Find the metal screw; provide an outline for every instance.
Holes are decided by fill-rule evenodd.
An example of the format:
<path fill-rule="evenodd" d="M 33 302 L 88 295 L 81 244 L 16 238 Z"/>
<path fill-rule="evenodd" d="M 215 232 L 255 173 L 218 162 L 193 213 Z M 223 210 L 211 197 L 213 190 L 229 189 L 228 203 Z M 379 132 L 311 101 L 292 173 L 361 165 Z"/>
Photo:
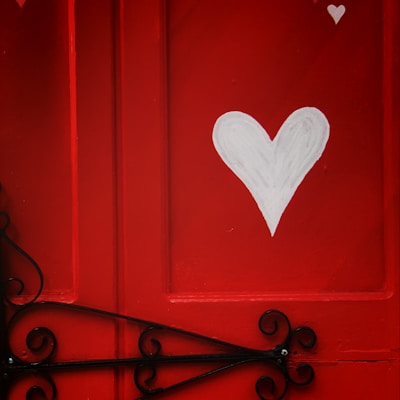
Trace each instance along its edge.
<path fill-rule="evenodd" d="M 282 349 L 281 352 L 282 357 L 283 356 L 287 356 L 289 353 L 287 349 Z"/>

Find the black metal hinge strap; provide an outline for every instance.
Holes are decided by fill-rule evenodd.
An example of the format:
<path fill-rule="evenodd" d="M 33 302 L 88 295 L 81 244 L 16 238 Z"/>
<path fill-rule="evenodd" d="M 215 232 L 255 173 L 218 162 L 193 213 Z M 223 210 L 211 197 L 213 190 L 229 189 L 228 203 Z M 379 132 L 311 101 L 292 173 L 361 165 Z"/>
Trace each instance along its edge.
<path fill-rule="evenodd" d="M 279 310 L 268 310 L 260 316 L 258 326 L 260 332 L 267 338 L 272 338 L 274 343 L 270 348 L 260 350 L 234 344 L 214 338 L 158 323 L 99 309 L 73 304 L 37 301 L 43 289 L 43 276 L 38 264 L 24 251 L 12 241 L 6 233 L 10 220 L 7 214 L 0 213 L 3 223 L 0 227 L 0 237 L 4 244 L 24 258 L 38 274 L 38 289 L 34 295 L 26 297 L 24 281 L 20 277 L 2 279 L 0 296 L 2 296 L 1 310 L 0 357 L 0 396 L 5 399 L 10 388 L 29 374 L 38 382 L 27 388 L 25 398 L 29 400 L 38 395 L 44 399 L 55 400 L 57 396 L 57 385 L 53 378 L 54 373 L 71 370 L 105 368 L 132 368 L 135 385 L 142 394 L 137 400 L 149 399 L 224 372 L 251 364 L 261 365 L 266 372 L 257 379 L 255 385 L 255 392 L 261 400 L 278 400 L 283 399 L 290 385 L 299 386 L 309 385 L 314 377 L 314 370 L 308 362 L 298 362 L 295 349 L 314 352 L 317 338 L 315 333 L 310 327 L 302 326 L 293 329 L 287 316 Z M 11 335 L 19 326 L 25 326 L 24 322 L 27 317 L 46 314 L 49 309 L 61 314 L 66 312 L 76 316 L 83 314 L 89 318 L 94 317 L 112 321 L 120 321 L 133 326 L 138 334 L 136 341 L 137 347 L 132 357 L 67 360 L 60 359 L 57 351 L 62 345 L 50 325 L 50 321 L 36 325 L 25 334 L 25 344 L 14 349 L 10 341 Z M 175 381 L 164 382 L 159 376 L 165 366 L 173 367 L 182 365 L 201 366 L 202 371 Z M 210 350 L 197 353 L 190 351 L 185 354 L 176 353 L 168 351 L 168 344 L 181 340 L 197 343 Z M 14 285 L 14 290 L 9 294 L 9 284 Z M 25 346 L 24 354 L 17 353 Z"/>

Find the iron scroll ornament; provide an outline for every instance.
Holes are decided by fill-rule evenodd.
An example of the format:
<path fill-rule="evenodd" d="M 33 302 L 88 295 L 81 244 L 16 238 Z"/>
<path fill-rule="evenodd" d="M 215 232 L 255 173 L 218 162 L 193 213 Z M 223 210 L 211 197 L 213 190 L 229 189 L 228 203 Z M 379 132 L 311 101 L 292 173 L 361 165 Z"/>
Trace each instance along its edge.
<path fill-rule="evenodd" d="M 256 380 L 255 391 L 260 400 L 280 400 L 284 398 L 290 386 L 306 386 L 314 380 L 314 371 L 312 366 L 306 362 L 293 362 L 290 357 L 298 352 L 294 349 L 309 351 L 315 348 L 317 338 L 315 332 L 309 327 L 303 325 L 293 329 L 287 316 L 279 310 L 272 309 L 263 313 L 259 319 L 258 326 L 259 330 L 265 337 L 273 340 L 274 344 L 270 350 L 260 350 L 234 344 L 174 327 L 112 312 L 75 304 L 39 300 L 44 286 L 43 274 L 37 262 L 6 234 L 11 221 L 7 213 L 0 213 L 0 236 L 1 244 L 24 259 L 34 271 L 37 278 L 37 288 L 33 295 L 27 295 L 24 280 L 19 277 L 9 277 L 1 281 L 0 294 L 2 300 L 0 310 L 0 398 L 5 400 L 12 389 L 27 377 L 31 378 L 24 394 L 26 400 L 38 399 L 57 400 L 57 387 L 54 373 L 82 369 L 127 368 L 133 372 L 134 384 L 141 394 L 135 400 L 145 400 L 154 398 L 235 368 L 244 367 L 250 364 L 257 364 L 267 371 Z M 49 309 L 56 311 L 66 311 L 75 315 L 83 315 L 132 324 L 138 328 L 137 347 L 136 353 L 133 357 L 118 358 L 64 360 L 57 357 L 57 351 L 60 346 L 56 335 L 52 329 L 41 324 L 30 329 L 25 336 L 25 349 L 21 355 L 13 349 L 10 340 L 13 331 L 27 316 Z M 164 366 L 185 366 L 202 365 L 202 372 L 175 381 L 161 384 L 158 378 Z M 171 353 L 164 348 L 169 337 L 180 340 L 200 343 L 211 351 L 179 353 Z"/>

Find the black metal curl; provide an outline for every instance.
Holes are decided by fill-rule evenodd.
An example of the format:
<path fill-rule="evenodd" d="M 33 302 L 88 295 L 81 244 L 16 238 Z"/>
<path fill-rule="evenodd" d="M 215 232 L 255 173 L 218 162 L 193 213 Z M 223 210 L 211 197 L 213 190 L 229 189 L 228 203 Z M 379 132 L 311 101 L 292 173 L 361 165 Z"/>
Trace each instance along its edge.
<path fill-rule="evenodd" d="M 310 349 L 314 347 L 316 345 L 317 339 L 316 332 L 315 334 L 314 330 L 307 326 L 300 326 L 293 330 L 293 337 L 296 338 L 298 343 L 305 349 Z"/>
<path fill-rule="evenodd" d="M 274 335 L 278 332 L 279 328 L 279 321 L 284 321 L 287 327 L 288 334 L 290 331 L 290 324 L 289 320 L 285 314 L 278 310 L 272 309 L 268 310 L 262 314 L 259 320 L 259 328 L 261 332 L 269 336 Z M 273 325 L 272 328 L 267 325 Z"/>
<path fill-rule="evenodd" d="M 24 258 L 26 259 L 29 264 L 33 267 L 38 276 L 39 282 L 39 286 L 37 290 L 33 295 L 31 299 L 27 301 L 15 302 L 10 298 L 17 296 L 21 297 L 24 294 L 25 286 L 22 278 L 16 277 L 11 277 L 7 279 L 6 288 L 10 283 L 17 282 L 19 289 L 11 295 L 7 294 L 7 290 L 3 289 L 3 294 L 4 298 L 10 305 L 17 306 L 23 306 L 28 305 L 34 303 L 38 299 L 42 292 L 44 284 L 43 274 L 40 267 L 36 261 L 26 252 L 20 247 L 8 236 L 6 231 L 10 224 L 10 218 L 8 214 L 4 212 L 0 212 L 0 216 L 4 221 L 3 225 L 0 226 L 0 239 L 2 239 L 13 249 Z"/>
<path fill-rule="evenodd" d="M 289 344 L 291 336 L 291 325 L 289 320 L 287 316 L 279 310 L 272 309 L 268 310 L 261 315 L 258 325 L 261 332 L 268 336 L 273 336 L 278 334 L 281 326 L 283 323 L 285 331 L 282 335 L 283 340 L 282 340 L 277 344 L 276 349 L 280 348 L 284 351 L 286 351 Z M 288 353 L 285 353 L 284 356 L 287 356 Z"/>
<path fill-rule="evenodd" d="M 314 370 L 310 364 L 306 363 L 300 363 L 295 369 L 298 379 L 295 378 L 292 374 L 290 368 L 288 374 L 288 378 L 291 383 L 296 385 L 299 386 L 304 386 L 310 384 L 313 380 L 315 375 Z"/>
<path fill-rule="evenodd" d="M 277 390 L 277 386 L 275 380 L 270 376 L 262 376 L 257 380 L 256 385 L 256 392 L 260 400 L 282 400 L 285 396 L 287 392 L 288 388 L 288 381 L 286 378 L 284 373 L 282 373 L 283 387 L 278 394 Z"/>
<path fill-rule="evenodd" d="M 16 282 L 19 287 L 20 288 L 14 291 L 17 296 L 18 296 L 22 295 L 25 290 L 25 285 L 23 281 L 19 278 L 15 278 L 11 277 L 7 279 L 8 285 L 6 286 L 11 286 L 9 285 Z M 8 302 L 12 304 L 9 299 Z"/>
<path fill-rule="evenodd" d="M 138 342 L 138 347 L 140 351 L 144 358 L 153 358 L 159 356 L 161 352 L 162 346 L 160 341 L 154 337 L 150 337 L 151 333 L 156 331 L 160 331 L 163 327 L 152 325 L 143 330 L 139 337 Z M 148 346 L 147 344 L 148 340 L 152 346 Z"/>
<path fill-rule="evenodd" d="M 264 400 L 270 400 L 265 396 L 265 392 L 268 392 L 271 396 L 275 396 L 276 388 L 276 384 L 274 379 L 270 376 L 261 376 L 257 381 L 255 386 L 257 395 L 258 395 L 259 399 Z"/>
<path fill-rule="evenodd" d="M 50 387 L 50 393 L 46 392 L 46 391 L 43 387 L 38 385 L 34 385 L 29 388 L 26 393 L 26 400 L 35 400 L 39 397 L 38 396 L 45 400 L 55 400 L 57 396 L 57 389 L 55 384 L 53 380 L 49 375 L 43 373 L 35 372 L 36 378 L 39 377 L 43 378 L 49 385 Z"/>
<path fill-rule="evenodd" d="M 28 334 L 26 338 L 26 344 L 29 350 L 34 354 L 41 355 L 40 359 L 35 363 L 42 363 L 47 361 L 51 359 L 55 352 L 57 344 L 56 338 L 53 332 L 49 329 L 45 327 L 36 327 L 31 330 Z M 44 351 L 44 355 L 39 353 L 43 353 Z"/>
<path fill-rule="evenodd" d="M 158 394 L 165 390 L 162 388 L 151 388 L 151 386 L 157 377 L 157 371 L 155 365 L 151 364 L 141 363 L 136 366 L 134 373 L 134 382 L 137 388 L 146 396 L 146 395 L 150 396 Z"/>
<path fill-rule="evenodd" d="M 27 349 L 30 353 L 30 355 L 26 355 L 22 358 L 15 353 L 8 342 L 7 350 L 8 356 L 19 364 L 30 364 L 36 367 L 41 364 L 50 361 L 53 357 L 57 347 L 57 340 L 53 331 L 46 327 L 41 326 L 37 326 L 28 331 L 25 338 L 25 344 Z M 51 305 L 51 302 L 37 302 L 33 303 L 29 303 L 23 306 L 18 307 L 14 314 L 8 319 L 7 326 L 8 335 L 12 337 L 13 331 L 18 328 L 19 324 L 23 323 L 24 317 L 34 310 L 39 307 L 43 307 L 47 305 Z"/>
<path fill-rule="evenodd" d="M 18 382 L 22 382 L 26 379 L 33 379 L 35 383 L 29 383 L 26 388 L 25 395 L 25 400 L 37 400 L 39 396 L 44 400 L 56 400 L 57 396 L 57 388 L 53 379 L 46 373 L 36 369 L 32 368 L 30 369 L 24 369 L 20 371 L 15 371 L 15 373 L 4 373 L 2 383 L 0 387 L 0 392 L 2 395 L 1 400 L 6 399 L 7 389 Z"/>
<path fill-rule="evenodd" d="M 38 396 L 44 399 L 47 399 L 46 393 L 43 389 L 42 387 L 38 386 L 35 385 L 28 389 L 28 390 L 26 393 L 26 400 L 33 400 L 37 399 Z"/>

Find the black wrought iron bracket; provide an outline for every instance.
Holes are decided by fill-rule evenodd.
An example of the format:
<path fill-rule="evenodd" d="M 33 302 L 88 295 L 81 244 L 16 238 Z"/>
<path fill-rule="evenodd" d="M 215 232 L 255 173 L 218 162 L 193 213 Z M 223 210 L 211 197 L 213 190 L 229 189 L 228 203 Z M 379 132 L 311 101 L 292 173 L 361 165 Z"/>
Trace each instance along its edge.
<path fill-rule="evenodd" d="M 8 277 L 2 279 L 0 289 L 1 304 L 0 309 L 0 399 L 6 399 L 12 389 L 28 377 L 30 382 L 23 394 L 27 400 L 39 397 L 44 399 L 55 400 L 57 396 L 55 373 L 80 369 L 113 368 L 126 368 L 132 371 L 135 385 L 141 394 L 136 400 L 148 399 L 167 393 L 232 369 L 254 364 L 262 366 L 267 371 L 255 380 L 255 396 L 262 400 L 279 400 L 284 398 L 290 386 L 306 386 L 313 381 L 314 371 L 310 363 L 293 360 L 292 356 L 303 351 L 314 352 L 317 338 L 314 331 L 306 326 L 300 326 L 293 329 L 287 316 L 280 311 L 272 309 L 262 313 L 257 325 L 261 333 L 270 339 L 278 341 L 269 350 L 262 350 L 245 347 L 173 327 L 109 311 L 101 310 L 80 305 L 39 300 L 43 289 L 43 274 L 37 262 L 11 239 L 7 232 L 10 222 L 8 214 L 0 212 L 0 238 L 1 244 L 25 259 L 33 269 L 38 278 L 38 287 L 35 293 L 29 297 L 26 292 L 24 281 L 21 277 Z M 125 358 L 82 360 L 60 360 L 57 354 L 58 344 L 56 336 L 52 330 L 41 325 L 29 330 L 25 336 L 25 354 L 19 354 L 11 345 L 11 333 L 15 326 L 27 316 L 35 312 L 49 308 L 76 313 L 81 313 L 133 324 L 139 328 L 137 342 L 137 356 Z M 165 350 L 164 341 L 167 335 L 199 342 L 214 350 L 204 353 L 172 354 Z M 177 381 L 165 383 L 158 379 L 159 371 L 165 366 L 200 365 L 205 367 L 201 372 Z M 1 271 L 6 271 L 5 266 L 1 258 Z"/>

